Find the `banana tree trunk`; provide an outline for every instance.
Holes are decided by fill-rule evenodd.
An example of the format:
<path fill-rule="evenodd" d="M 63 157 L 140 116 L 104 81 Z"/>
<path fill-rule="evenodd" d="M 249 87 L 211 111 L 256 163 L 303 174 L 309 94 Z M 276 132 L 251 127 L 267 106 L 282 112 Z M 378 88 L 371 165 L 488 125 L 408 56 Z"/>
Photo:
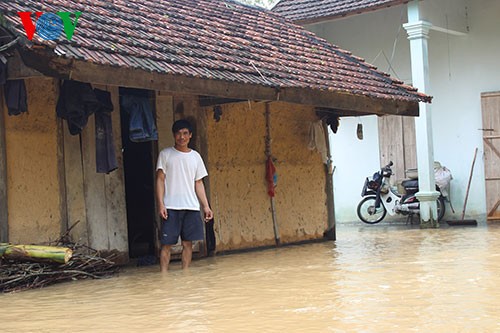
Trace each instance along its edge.
<path fill-rule="evenodd" d="M 25 261 L 46 262 L 67 263 L 71 259 L 73 252 L 70 248 L 49 246 L 27 245 L 14 245 L 6 243 L 0 243 L 0 258 Z"/>

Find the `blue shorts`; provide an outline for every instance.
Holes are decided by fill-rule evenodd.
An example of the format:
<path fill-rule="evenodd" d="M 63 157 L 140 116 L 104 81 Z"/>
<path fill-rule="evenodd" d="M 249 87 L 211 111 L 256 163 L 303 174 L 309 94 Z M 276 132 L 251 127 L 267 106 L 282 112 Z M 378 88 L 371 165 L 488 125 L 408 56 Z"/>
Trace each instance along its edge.
<path fill-rule="evenodd" d="M 161 245 L 172 245 L 177 244 L 179 235 L 183 241 L 188 241 L 203 240 L 204 236 L 203 223 L 201 217 L 200 211 L 186 210 L 174 210 L 168 209 L 167 211 L 168 215 L 167 220 L 162 220 L 161 233 Z"/>

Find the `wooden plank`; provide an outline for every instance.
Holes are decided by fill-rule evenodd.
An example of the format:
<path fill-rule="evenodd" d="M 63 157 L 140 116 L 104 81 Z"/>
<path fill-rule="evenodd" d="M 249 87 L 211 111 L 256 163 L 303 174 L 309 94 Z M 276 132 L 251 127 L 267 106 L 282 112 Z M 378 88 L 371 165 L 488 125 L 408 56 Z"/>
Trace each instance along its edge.
<path fill-rule="evenodd" d="M 403 179 L 405 175 L 404 152 L 403 125 L 402 117 L 398 116 L 385 116 L 378 119 L 379 135 L 380 162 L 380 166 L 387 165 L 390 160 L 394 162 L 393 170 L 395 175 L 395 179 Z"/>
<path fill-rule="evenodd" d="M 40 50 L 30 49 L 23 49 L 23 59 L 26 64 L 48 76 L 107 85 L 115 85 L 185 94 L 204 95 L 249 100 L 272 101 L 280 101 L 313 106 L 331 108 L 364 114 L 388 114 L 418 116 L 419 104 L 415 101 L 409 101 L 375 98 L 365 96 L 326 90 L 316 90 L 304 88 L 279 88 L 239 83 L 220 80 L 193 78 L 147 71 L 131 68 L 104 66 L 73 59 L 56 58 Z"/>
<path fill-rule="evenodd" d="M 5 126 L 4 118 L 6 113 L 6 107 L 4 106 L 4 102 L 3 89 L 0 89 L 0 242 L 9 242 L 8 210 L 7 191 L 7 172 L 6 149 Z"/>
<path fill-rule="evenodd" d="M 70 135 L 66 121 L 63 121 L 63 136 L 65 185 L 66 187 L 65 192 L 66 198 L 67 216 L 68 226 L 70 227 L 77 223 L 70 233 L 72 240 L 81 244 L 89 246 L 88 230 L 88 226 L 85 206 L 84 185 L 83 173 L 82 154 L 79 135 Z"/>
<path fill-rule="evenodd" d="M 98 88 L 110 91 L 114 110 L 111 114 L 112 120 L 113 138 L 118 168 L 110 173 L 104 175 L 104 181 L 106 205 L 106 220 L 108 240 L 109 246 L 108 250 L 118 250 L 124 255 L 128 253 L 128 239 L 127 218 L 125 192 L 125 185 L 123 161 L 123 156 L 121 152 L 122 145 L 119 97 L 118 87 L 110 87 Z"/>
<path fill-rule="evenodd" d="M 498 215 L 500 214 L 495 214 L 500 205 L 500 200 L 498 200 L 493 206 L 491 210 L 488 213 L 488 217 Z"/>
<path fill-rule="evenodd" d="M 81 134 L 81 158 L 83 186 L 84 207 L 87 223 L 87 230 L 89 246 L 98 250 L 105 251 L 117 250 L 122 255 L 114 260 L 124 264 L 128 259 L 128 239 L 123 164 L 123 158 L 121 152 L 121 137 L 120 116 L 118 87 L 110 87 L 94 85 L 94 88 L 110 91 L 114 108 L 112 114 L 113 137 L 118 169 L 108 174 L 96 173 L 95 121 L 95 116 L 91 115 L 85 128 Z"/>
<path fill-rule="evenodd" d="M 500 91 L 496 91 L 492 92 L 485 92 L 481 93 L 481 97 L 500 97 Z"/>
<path fill-rule="evenodd" d="M 60 197 L 60 214 L 61 218 L 60 229 L 60 234 L 63 235 L 67 232 L 70 227 L 68 217 L 69 219 L 68 211 L 67 198 L 66 189 L 67 191 L 66 176 L 66 168 L 64 152 L 64 120 L 56 116 L 57 128 L 57 162 L 59 191 Z M 53 79 L 51 82 L 55 95 L 55 103 L 57 103 L 57 96 L 59 96 L 59 88 L 60 84 L 59 80 Z"/>
<path fill-rule="evenodd" d="M 490 147 L 492 151 L 496 154 L 496 156 L 500 158 L 500 150 L 495 147 L 492 142 L 491 143 L 488 139 L 484 139 L 484 143 L 486 143 L 486 145 Z"/>
<path fill-rule="evenodd" d="M 415 118 L 411 117 L 406 117 L 402 116 L 403 126 L 403 143 L 404 163 L 403 178 L 406 178 L 405 170 L 411 168 L 415 168 L 417 165 L 416 140 L 415 125 Z"/>
<path fill-rule="evenodd" d="M 62 236 L 70 228 L 68 220 L 68 209 L 66 197 L 67 197 L 66 192 L 67 184 L 66 186 L 65 171 L 64 146 L 64 135 L 63 120 L 59 118 L 56 119 L 57 123 L 57 163 L 59 183 L 60 203 L 60 212 L 61 216 L 60 233 Z"/>
<path fill-rule="evenodd" d="M 94 115 L 90 115 L 87 125 L 84 129 L 81 134 L 83 165 L 85 205 L 88 226 L 89 240 L 90 246 L 97 250 L 108 250 L 110 246 L 108 231 L 109 229 L 107 218 L 107 200 L 106 196 L 104 175 L 96 173 L 95 142 L 95 124 Z"/>
<path fill-rule="evenodd" d="M 415 168 L 417 164 L 415 128 L 415 120 L 413 117 L 397 116 L 387 116 L 379 117 L 379 138 L 380 160 L 380 165 L 385 165 L 390 161 L 394 162 L 393 170 L 395 175 L 395 179 L 398 180 L 406 178 L 406 174 L 405 170 L 411 168 Z"/>
<path fill-rule="evenodd" d="M 486 213 L 487 211 L 489 217 L 493 215 L 496 210 L 498 215 L 498 210 L 498 206 L 496 209 L 495 207 L 499 200 L 500 200 L 500 196 L 497 194 L 500 193 L 500 181 L 488 181 L 485 183 L 486 193 Z"/>
<path fill-rule="evenodd" d="M 197 124 L 198 122 L 197 129 L 199 139 L 198 151 L 201 155 L 207 169 L 210 170 L 210 162 L 208 159 L 208 114 L 213 115 L 213 113 L 208 112 L 208 113 L 204 110 L 198 108 Z M 210 174 L 203 180 L 208 201 L 211 206 L 212 210 L 213 210 L 211 195 L 212 191 Z M 208 256 L 208 251 L 207 246 L 208 244 L 206 234 L 206 230 L 204 227 L 205 233 L 205 237 L 203 242 L 197 242 L 198 246 L 198 251 L 200 254 L 200 256 Z"/>

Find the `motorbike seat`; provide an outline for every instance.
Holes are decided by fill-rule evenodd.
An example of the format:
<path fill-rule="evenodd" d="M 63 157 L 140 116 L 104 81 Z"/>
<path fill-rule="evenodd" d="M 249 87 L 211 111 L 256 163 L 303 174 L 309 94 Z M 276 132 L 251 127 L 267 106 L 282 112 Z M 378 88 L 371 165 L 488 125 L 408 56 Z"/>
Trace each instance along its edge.
<path fill-rule="evenodd" d="M 409 179 L 411 180 L 406 180 L 402 181 L 401 185 L 406 189 L 409 188 L 418 188 L 418 180 Z"/>

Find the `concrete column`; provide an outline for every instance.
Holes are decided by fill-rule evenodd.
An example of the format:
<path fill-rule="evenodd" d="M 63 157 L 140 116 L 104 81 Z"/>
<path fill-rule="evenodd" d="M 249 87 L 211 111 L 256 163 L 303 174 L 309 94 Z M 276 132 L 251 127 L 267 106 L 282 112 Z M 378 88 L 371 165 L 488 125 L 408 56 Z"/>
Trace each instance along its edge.
<path fill-rule="evenodd" d="M 421 102 L 419 106 L 420 108 L 420 115 L 415 120 L 416 142 L 418 175 L 419 179 L 419 191 L 416 195 L 420 202 L 420 226 L 423 228 L 434 228 L 439 227 L 437 219 L 437 208 L 436 201 L 440 194 L 435 190 L 433 141 L 432 132 L 431 104 Z M 418 1 L 414 1 L 408 4 L 408 14 L 409 22 L 403 25 L 407 31 L 410 42 L 412 77 L 412 82 L 414 87 L 418 88 L 420 92 L 429 94 L 429 72 L 428 45 L 429 31 L 432 26 L 429 22 L 420 20 L 419 14 Z"/>

